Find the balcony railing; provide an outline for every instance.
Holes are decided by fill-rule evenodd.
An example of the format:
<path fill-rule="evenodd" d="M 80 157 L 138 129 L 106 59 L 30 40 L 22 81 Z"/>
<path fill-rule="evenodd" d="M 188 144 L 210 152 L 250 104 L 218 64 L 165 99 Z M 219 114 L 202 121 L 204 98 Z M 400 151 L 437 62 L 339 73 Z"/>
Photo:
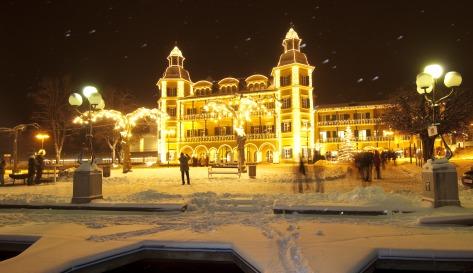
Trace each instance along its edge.
<path fill-rule="evenodd" d="M 276 134 L 274 133 L 262 133 L 260 134 L 248 134 L 247 136 L 249 140 L 266 139 L 272 139 L 276 138 Z"/>
<path fill-rule="evenodd" d="M 379 136 L 375 137 L 374 136 L 370 137 L 356 137 L 355 136 L 354 141 L 359 142 L 374 142 L 381 141 L 379 142 L 386 141 L 394 141 L 394 137 L 385 137 Z M 328 138 L 324 139 L 320 139 L 319 141 L 322 143 L 338 143 L 343 142 L 346 140 L 343 138 Z"/>
<path fill-rule="evenodd" d="M 341 120 L 325 121 L 321 121 L 317 122 L 318 126 L 329 126 L 348 125 L 358 125 L 367 124 L 365 125 L 372 124 L 378 124 L 382 123 L 382 119 L 380 118 L 374 118 L 372 119 L 353 119 Z"/>
<path fill-rule="evenodd" d="M 223 135 L 221 136 L 202 136 L 186 137 L 184 138 L 184 142 L 218 142 L 235 140 L 235 136 L 233 135 Z"/>
<path fill-rule="evenodd" d="M 231 141 L 235 140 L 235 136 L 233 135 L 224 135 L 220 136 L 204 136 L 186 137 L 182 140 L 185 142 L 216 142 Z M 276 134 L 274 133 L 263 133 L 261 134 L 247 134 L 247 139 L 249 140 L 268 139 L 272 139 L 276 138 Z"/>
<path fill-rule="evenodd" d="M 183 121 L 184 120 L 199 120 L 210 119 L 214 119 L 218 118 L 218 115 L 213 113 L 200 113 L 198 114 L 187 114 L 182 116 Z M 261 116 L 263 117 L 268 116 L 266 117 L 274 116 L 276 112 L 272 109 L 268 109 L 268 112 L 264 111 L 256 111 L 251 113 L 251 116 L 255 116 L 257 117 Z M 228 118 L 231 116 L 229 115 L 223 115 L 223 118 Z"/>

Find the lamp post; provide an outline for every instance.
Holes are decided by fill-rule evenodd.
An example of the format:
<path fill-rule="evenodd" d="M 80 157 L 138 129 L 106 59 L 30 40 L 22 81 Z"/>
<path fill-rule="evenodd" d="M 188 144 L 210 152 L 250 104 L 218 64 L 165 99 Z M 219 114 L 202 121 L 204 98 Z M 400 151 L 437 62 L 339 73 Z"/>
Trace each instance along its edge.
<path fill-rule="evenodd" d="M 417 92 L 422 95 L 429 104 L 432 109 L 432 125 L 427 128 L 429 137 L 433 137 L 432 153 L 432 158 L 428 160 L 423 166 L 422 174 L 422 178 L 424 185 L 423 199 L 432 202 L 433 207 L 447 206 L 451 205 L 460 206 L 456 167 L 448 161 L 453 154 L 448 145 L 441 134 L 439 134 L 449 154 L 443 159 L 435 159 L 435 138 L 438 136 L 437 127 L 440 123 L 436 121 L 436 109 L 442 101 L 449 97 L 454 92 L 454 88 L 460 86 L 462 81 L 462 77 L 459 73 L 452 71 L 445 74 L 444 81 L 445 86 L 450 89 L 447 95 L 439 98 L 435 97 L 436 85 L 436 80 L 440 78 L 443 74 L 443 68 L 437 64 L 425 66 L 424 72 L 418 74 L 416 78 Z"/>
<path fill-rule="evenodd" d="M 440 123 L 436 121 L 436 109 L 440 103 L 453 94 L 455 87 L 459 87 L 462 82 L 462 76 L 458 72 L 452 71 L 445 74 L 444 79 L 444 85 L 451 90 L 448 94 L 440 98 L 436 98 L 435 94 L 436 90 L 436 80 L 440 78 L 443 74 L 443 69 L 440 65 L 436 64 L 432 64 L 425 67 L 423 72 L 418 74 L 416 78 L 417 92 L 421 95 L 423 95 L 425 99 L 429 104 L 432 109 L 432 126 L 428 127 L 429 132 L 429 136 L 434 136 L 434 141 L 437 134 L 437 127 Z M 447 151 L 451 154 L 447 155 L 447 159 L 450 159 L 453 154 L 450 148 L 449 148 L 442 135 L 440 135 L 447 149 Z M 435 154 L 432 150 L 432 159 L 434 159 Z"/>
<path fill-rule="evenodd" d="M 170 147 L 169 138 L 170 135 L 174 135 L 175 132 L 174 129 L 167 129 L 169 130 L 164 130 L 165 135 L 166 133 L 167 150 L 167 162 L 168 168 L 170 165 L 170 149 L 169 151 Z"/>
<path fill-rule="evenodd" d="M 306 151 L 305 155 L 307 159 L 307 161 L 308 163 L 310 159 L 309 146 L 309 134 L 311 130 L 310 126 L 309 128 L 309 123 L 307 122 L 305 122 L 305 126 L 306 142 Z"/>
<path fill-rule="evenodd" d="M 44 149 L 44 141 L 45 139 L 49 139 L 51 137 L 47 134 L 43 133 L 39 133 L 35 135 L 36 139 L 42 140 L 41 141 L 41 149 Z"/>
<path fill-rule="evenodd" d="M 84 162 L 80 156 L 80 166 L 75 170 L 73 180 L 73 196 L 71 202 L 74 203 L 87 203 L 94 199 L 102 199 L 102 172 L 97 167 L 95 163 L 95 156 L 93 146 L 93 136 L 92 115 L 93 111 L 101 110 L 106 106 L 100 94 L 94 86 L 87 86 L 82 89 L 82 94 L 76 93 L 71 94 L 69 98 L 69 104 L 75 107 L 80 114 L 87 117 L 88 130 L 86 132 L 86 140 L 88 140 L 90 156 L 89 162 Z M 83 104 L 84 98 L 88 101 L 88 111 L 86 114 L 80 112 L 77 108 Z"/>
<path fill-rule="evenodd" d="M 388 139 L 388 150 L 390 150 L 390 142 L 391 138 L 393 135 L 394 134 L 393 131 L 389 130 L 390 131 L 385 131 L 384 134 Z"/>

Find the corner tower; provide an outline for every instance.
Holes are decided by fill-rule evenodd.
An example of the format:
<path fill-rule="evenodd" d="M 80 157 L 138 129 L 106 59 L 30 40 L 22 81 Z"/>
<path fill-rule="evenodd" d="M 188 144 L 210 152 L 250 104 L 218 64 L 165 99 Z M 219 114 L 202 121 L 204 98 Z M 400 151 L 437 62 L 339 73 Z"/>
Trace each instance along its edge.
<path fill-rule="evenodd" d="M 157 82 L 158 92 L 158 108 L 168 113 L 168 118 L 160 122 L 161 126 L 158 127 L 158 152 L 161 163 L 177 160 L 177 151 L 179 151 L 178 140 L 181 135 L 181 132 L 179 122 L 181 115 L 181 110 L 178 101 L 179 99 L 192 94 L 192 83 L 188 71 L 184 67 L 184 61 L 185 59 L 180 49 L 176 45 L 172 50 L 167 58 L 168 62 L 168 66 L 163 75 Z"/>
<path fill-rule="evenodd" d="M 315 68 L 308 63 L 306 55 L 300 51 L 301 40 L 294 29 L 290 28 L 285 37 L 282 43 L 284 51 L 280 56 L 277 66 L 272 69 L 272 74 L 274 82 L 274 86 L 277 91 L 278 106 L 275 110 L 280 112 L 276 127 L 276 132 L 279 137 L 279 147 L 282 160 L 287 161 L 299 161 L 299 155 L 306 157 L 312 156 L 311 152 L 314 148 L 314 117 L 313 112 L 314 106 L 313 97 L 312 74 Z"/>

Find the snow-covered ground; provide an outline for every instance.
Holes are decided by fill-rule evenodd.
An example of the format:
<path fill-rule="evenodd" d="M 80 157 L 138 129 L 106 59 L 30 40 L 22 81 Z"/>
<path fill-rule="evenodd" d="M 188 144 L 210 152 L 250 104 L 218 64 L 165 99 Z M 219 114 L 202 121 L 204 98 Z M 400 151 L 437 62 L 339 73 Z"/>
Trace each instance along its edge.
<path fill-rule="evenodd" d="M 204 245 L 219 243 L 232 245 L 264 272 L 352 272 L 350 268 L 371 256 L 374 250 L 383 248 L 473 250 L 465 240 L 473 240 L 473 230 L 469 227 L 432 227 L 418 226 L 419 217 L 473 213 L 473 190 L 460 187 L 460 196 L 463 207 L 428 208 L 421 201 L 420 167 L 402 162 L 396 166 L 390 165 L 382 172 L 383 179 L 363 184 L 356 176 L 356 172 L 338 179 L 323 182 L 323 192 L 317 192 L 315 179 L 303 179 L 297 172 L 297 166 L 277 165 L 258 165 L 256 180 L 244 174 L 239 178 L 234 175 L 217 175 L 209 180 L 206 168 L 191 168 L 191 185 L 181 185 L 179 168 L 135 168 L 132 173 L 123 174 L 118 170 L 113 170 L 111 178 L 103 178 L 103 202 L 122 203 L 188 203 L 188 210 L 183 213 L 116 212 L 96 211 L 24 210 L 0 210 L 0 234 L 35 235 L 44 237 L 38 245 L 17 258 L 0 263 L 0 272 L 22 272 L 12 270 L 16 263 L 27 263 L 33 265 L 45 257 L 37 251 L 47 248 L 56 253 L 63 251 L 61 240 L 74 242 L 76 249 L 64 259 L 74 259 L 83 255 L 90 257 L 92 248 L 96 252 L 114 249 L 119 245 L 136 244 L 142 240 L 180 242 L 200 242 Z M 72 179 L 66 179 L 53 184 L 44 184 L 36 186 L 9 186 L 0 188 L 0 203 L 69 203 L 72 195 Z M 314 215 L 276 215 L 271 211 L 275 203 L 295 206 L 306 205 L 327 206 L 331 205 L 354 206 L 367 206 L 390 210 L 395 209 L 414 210 L 414 213 L 389 214 L 384 216 Z M 341 259 L 349 260 L 351 267 L 337 262 L 329 253 L 342 253 Z M 62 266 L 73 262 L 58 260 L 50 265 Z M 2 264 L 10 266 L 8 271 L 2 271 Z M 462 169 L 471 162 L 459 162 Z M 298 191 L 298 182 L 302 184 L 303 194 Z M 330 171 L 337 172 L 338 166 L 334 166 Z M 416 238 L 420 243 L 416 243 L 409 238 Z M 333 261 L 331 267 L 327 265 L 327 261 Z M 347 251 L 347 246 L 357 250 Z"/>

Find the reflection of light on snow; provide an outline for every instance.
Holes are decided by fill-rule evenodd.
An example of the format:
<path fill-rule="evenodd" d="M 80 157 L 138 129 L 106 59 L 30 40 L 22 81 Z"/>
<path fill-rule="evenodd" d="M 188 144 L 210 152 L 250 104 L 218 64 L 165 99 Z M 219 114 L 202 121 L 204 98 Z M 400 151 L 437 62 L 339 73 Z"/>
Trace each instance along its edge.
<path fill-rule="evenodd" d="M 363 78 L 359 78 L 357 81 L 357 83 L 359 83 L 363 82 L 364 79 Z"/>
<path fill-rule="evenodd" d="M 372 81 L 375 81 L 379 79 L 379 76 L 374 76 L 372 79 Z"/>
<path fill-rule="evenodd" d="M 325 64 L 329 63 L 330 59 L 326 59 L 321 63 Z"/>

